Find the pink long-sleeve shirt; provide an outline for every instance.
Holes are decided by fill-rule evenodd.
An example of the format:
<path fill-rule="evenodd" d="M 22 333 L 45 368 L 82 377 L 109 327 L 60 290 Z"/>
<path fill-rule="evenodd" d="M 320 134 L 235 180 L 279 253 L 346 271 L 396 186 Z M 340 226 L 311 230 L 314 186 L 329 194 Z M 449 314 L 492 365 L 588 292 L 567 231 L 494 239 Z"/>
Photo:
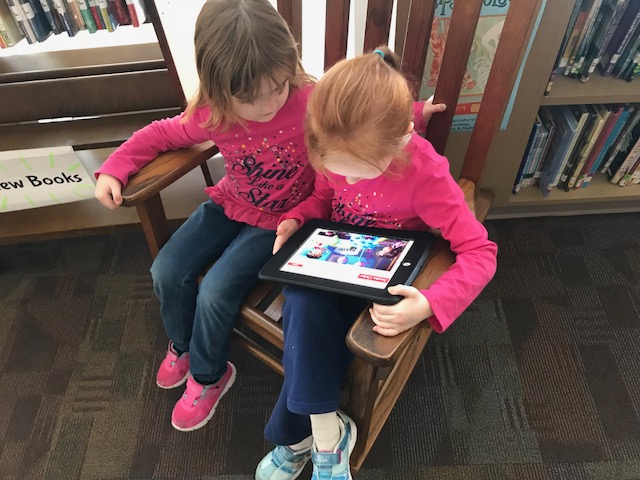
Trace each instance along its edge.
<path fill-rule="evenodd" d="M 364 179 L 350 185 L 344 177 L 330 172 L 316 174 L 314 194 L 280 219 L 295 219 L 302 223 L 314 218 L 330 218 L 335 221 L 356 225 L 404 230 L 426 230 L 430 227 L 440 230 L 442 237 L 449 241 L 452 250 L 456 255 L 456 261 L 446 272 L 427 289 L 420 291 L 429 301 L 434 313 L 428 320 L 436 332 L 441 333 L 469 306 L 492 278 L 496 269 L 497 245 L 488 239 L 487 231 L 466 205 L 463 192 L 451 176 L 447 159 L 436 152 L 430 143 L 414 133 L 405 149 L 410 158 L 410 162 L 402 173 L 396 176 L 384 174 L 372 179 Z"/>
<path fill-rule="evenodd" d="M 226 130 L 202 128 L 210 113 L 209 107 L 202 107 L 196 110 L 192 116 L 185 120 L 183 114 L 170 118 L 156 121 L 136 132 L 113 153 L 95 173 L 96 177 L 102 173 L 112 175 L 126 185 L 128 178 L 154 159 L 161 152 L 183 148 L 211 140 L 217 145 L 224 158 L 226 174 L 216 185 L 205 189 L 212 200 L 222 206 L 226 215 L 231 219 L 262 228 L 275 230 L 280 216 L 309 196 L 313 190 L 314 173 L 309 163 L 307 150 L 304 141 L 304 121 L 307 102 L 314 85 L 309 84 L 301 88 L 293 89 L 286 103 L 269 122 L 245 121 L 245 126 L 235 124 Z M 424 130 L 425 124 L 422 115 L 423 103 L 415 103 L 414 108 L 416 130 Z"/>

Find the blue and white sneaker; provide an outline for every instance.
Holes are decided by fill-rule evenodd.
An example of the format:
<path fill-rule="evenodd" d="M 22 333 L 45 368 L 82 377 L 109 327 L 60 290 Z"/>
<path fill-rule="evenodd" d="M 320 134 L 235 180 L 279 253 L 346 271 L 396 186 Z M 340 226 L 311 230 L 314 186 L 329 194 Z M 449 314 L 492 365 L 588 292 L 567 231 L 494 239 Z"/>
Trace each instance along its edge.
<path fill-rule="evenodd" d="M 349 459 L 355 445 L 357 437 L 357 429 L 353 420 L 343 413 L 337 412 L 338 417 L 341 423 L 342 431 L 342 436 L 336 448 L 333 452 L 317 451 L 315 444 L 312 447 L 311 456 L 313 467 L 312 480 L 351 480 L 352 478 L 350 471 Z"/>
<path fill-rule="evenodd" d="M 267 454 L 258 465 L 255 474 L 255 480 L 294 480 L 301 474 L 306 464 L 311 459 L 311 449 L 300 452 L 296 452 L 287 446 L 276 446 L 276 448 Z"/>

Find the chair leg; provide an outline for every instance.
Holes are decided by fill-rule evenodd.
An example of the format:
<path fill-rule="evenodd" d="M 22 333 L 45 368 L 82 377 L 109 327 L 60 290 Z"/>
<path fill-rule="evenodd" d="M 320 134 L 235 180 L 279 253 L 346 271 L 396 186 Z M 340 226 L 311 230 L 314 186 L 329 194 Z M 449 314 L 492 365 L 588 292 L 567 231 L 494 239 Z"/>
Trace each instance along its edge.
<path fill-rule="evenodd" d="M 201 169 L 207 186 L 210 187 L 214 185 L 214 184 L 211 173 L 208 166 L 206 162 L 205 162 L 201 164 Z"/>
<path fill-rule="evenodd" d="M 169 238 L 169 229 L 166 216 L 161 199 L 159 194 L 156 194 L 143 203 L 136 205 L 136 209 L 141 222 L 152 257 L 156 257 L 160 249 Z"/>
<path fill-rule="evenodd" d="M 379 368 L 365 362 L 360 358 L 356 357 L 351 367 L 350 373 L 348 397 L 347 412 L 355 422 L 358 429 L 358 438 L 350 459 L 351 469 L 357 473 L 368 452 L 367 444 L 369 444 L 369 438 L 370 426 L 378 390 L 379 381 L 377 377 Z"/>
<path fill-rule="evenodd" d="M 360 373 L 351 377 L 352 389 L 350 395 L 349 413 L 355 416 L 354 420 L 358 428 L 358 437 L 356 446 L 350 460 L 352 471 L 357 472 L 361 467 L 372 446 L 393 409 L 433 330 L 425 323 L 418 328 L 412 341 L 404 350 L 393 367 L 379 368 L 363 362 L 353 368 Z M 357 357 L 356 362 L 361 360 Z"/>

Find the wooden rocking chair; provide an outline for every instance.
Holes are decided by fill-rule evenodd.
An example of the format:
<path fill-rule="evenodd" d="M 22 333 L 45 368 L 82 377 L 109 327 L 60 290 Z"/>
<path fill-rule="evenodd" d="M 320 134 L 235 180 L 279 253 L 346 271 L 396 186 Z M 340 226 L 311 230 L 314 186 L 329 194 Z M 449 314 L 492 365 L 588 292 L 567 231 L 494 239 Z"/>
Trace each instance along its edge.
<path fill-rule="evenodd" d="M 347 344 L 356 357 L 345 380 L 346 404 L 342 407 L 358 424 L 359 437 L 350 461 L 355 472 L 360 468 L 396 402 L 432 331 L 427 321 L 395 337 L 384 337 L 372 332 L 373 323 L 366 311 L 356 321 L 347 336 Z M 494 195 L 477 188 L 492 139 L 502 119 L 540 2 L 536 0 L 512 0 L 475 125 L 470 138 L 459 181 L 469 206 L 481 222 L 485 219 Z M 136 207 L 153 257 L 170 236 L 160 196 L 162 190 L 192 169 L 201 165 L 219 151 L 210 141 L 188 149 L 163 153 L 131 178 L 123 193 L 123 205 Z M 460 0 L 455 2 L 434 101 L 448 105 L 447 111 L 434 116 L 429 125 L 427 137 L 440 153 L 445 149 L 483 0 Z M 233 335 L 246 349 L 276 371 L 282 373 L 282 367 L 275 351 L 284 347 L 280 322 L 283 299 L 278 286 L 262 283 L 250 293 L 240 313 L 239 324 Z M 404 71 L 418 93 L 424 68 L 436 0 L 398 0 L 398 37 L 405 32 L 395 50 L 402 55 Z M 325 68 L 346 56 L 350 0 L 326 0 Z M 388 42 L 394 0 L 369 0 L 364 41 L 365 52 Z M 439 239 L 426 265 L 414 284 L 418 288 L 427 288 L 456 260 L 447 242 Z M 278 0 L 278 9 L 289 24 L 297 40 L 301 38 L 301 0 Z M 153 1 L 148 6 L 163 50 L 169 53 Z M 167 56 L 168 67 L 172 72 L 172 61 Z"/>

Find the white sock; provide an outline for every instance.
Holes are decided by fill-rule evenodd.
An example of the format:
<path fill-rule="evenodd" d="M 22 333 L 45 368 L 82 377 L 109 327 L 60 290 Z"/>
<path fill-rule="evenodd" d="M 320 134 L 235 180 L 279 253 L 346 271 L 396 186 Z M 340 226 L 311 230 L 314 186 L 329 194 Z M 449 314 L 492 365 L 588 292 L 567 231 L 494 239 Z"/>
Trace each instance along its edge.
<path fill-rule="evenodd" d="M 305 451 L 310 449 L 312 445 L 313 438 L 314 437 L 310 436 L 299 442 L 288 447 L 296 453 Z"/>
<path fill-rule="evenodd" d="M 336 411 L 324 414 L 310 415 L 313 438 L 318 451 L 334 451 L 340 441 L 341 435 L 341 429 L 339 420 Z"/>

